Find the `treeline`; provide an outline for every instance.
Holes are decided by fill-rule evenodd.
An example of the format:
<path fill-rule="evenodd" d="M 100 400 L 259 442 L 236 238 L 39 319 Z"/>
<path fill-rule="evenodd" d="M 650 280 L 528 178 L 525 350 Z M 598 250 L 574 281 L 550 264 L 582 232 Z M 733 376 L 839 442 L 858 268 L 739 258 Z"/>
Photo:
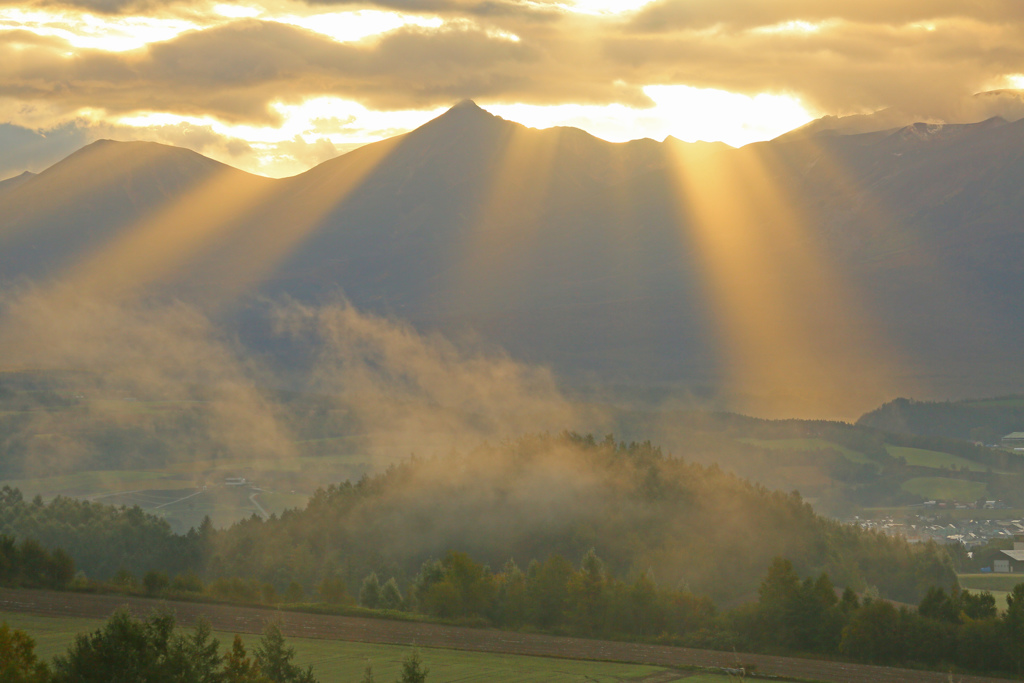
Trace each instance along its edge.
<path fill-rule="evenodd" d="M 434 560 L 423 565 L 404 597 L 393 577 L 382 585 L 375 573 L 363 579 L 358 595 L 359 604 L 368 608 L 415 611 L 437 619 L 514 629 L 529 628 L 548 632 L 597 637 L 650 637 L 686 634 L 712 626 L 716 611 L 711 598 L 697 596 L 684 589 L 662 587 L 644 573 L 627 582 L 611 576 L 596 553 L 591 549 L 577 568 L 561 555 L 552 555 L 543 561 L 532 561 L 524 573 L 512 560 L 496 573 L 461 552 L 451 551 L 440 561 Z"/>
<path fill-rule="evenodd" d="M 454 548 L 489 566 L 502 566 L 511 558 L 521 567 L 553 555 L 576 559 L 596 547 L 613 576 L 649 575 L 658 585 L 682 586 L 720 602 L 755 593 L 761 573 L 775 555 L 787 556 L 802 574 L 827 572 L 838 582 L 860 591 L 874 586 L 884 597 L 916 603 L 931 585 L 951 585 L 955 579 L 946 554 L 932 544 L 909 545 L 902 539 L 869 532 L 817 516 L 798 494 L 771 491 L 713 466 L 707 467 L 666 455 L 648 442 L 627 444 L 604 438 L 567 434 L 529 437 L 445 457 L 409 459 L 376 476 L 319 489 L 304 507 L 265 519 L 255 516 L 218 531 L 208 522 L 184 535 L 175 535 L 165 522 L 136 508 L 114 507 L 64 498 L 24 501 L 16 490 L 0 489 L 0 533 L 38 540 L 44 547 L 65 549 L 88 579 L 110 580 L 121 570 L 139 578 L 154 569 L 170 576 L 193 574 L 208 584 L 219 580 L 271 586 L 276 593 L 315 593 L 325 581 L 339 579 L 352 587 L 373 571 L 409 587 L 424 563 Z"/>
<path fill-rule="evenodd" d="M 643 573 L 627 583 L 609 575 L 596 553 L 588 552 L 577 569 L 559 555 L 531 564 L 525 573 L 512 563 L 495 573 L 462 553 L 450 552 L 443 560 L 426 563 L 404 597 L 392 578 L 382 585 L 374 573 L 365 578 L 359 592 L 359 603 L 370 608 L 416 611 L 436 618 L 588 637 L 634 638 L 690 647 L 846 658 L 866 663 L 1024 675 L 1024 582 L 1009 594 L 1007 611 L 999 615 L 992 594 L 932 586 L 916 608 L 885 600 L 870 592 L 860 595 L 848 587 L 840 592 L 826 573 L 802 579 L 788 560 L 775 557 L 759 586 L 756 600 L 730 610 L 718 611 L 709 599 L 696 596 L 683 589 L 659 587 Z"/>
<path fill-rule="evenodd" d="M 0 534 L 0 586 L 9 587 L 62 589 L 70 583 L 75 574 L 74 561 L 70 555 L 60 548 L 49 551 L 34 539 L 27 538 L 18 543 L 13 537 Z"/>
<path fill-rule="evenodd" d="M 910 666 L 949 670 L 955 668 L 988 673 L 1024 674 L 1024 583 L 1018 585 L 1008 597 L 1008 609 L 998 615 L 994 597 L 988 593 L 973 594 L 954 586 L 948 594 L 942 587 L 931 587 L 917 609 L 873 597 L 860 598 L 848 588 L 839 597 L 827 575 L 801 580 L 789 562 L 777 558 L 759 589 L 759 602 L 726 614 L 722 623 L 738 637 L 739 646 L 772 651 L 846 657 L 874 664 Z"/>
<path fill-rule="evenodd" d="M 1024 429 L 1024 396 L 1009 396 L 1001 399 L 982 401 L 933 402 L 899 398 L 885 404 L 861 417 L 856 424 L 890 432 L 968 441 L 981 441 L 986 444 L 998 443 L 999 439 L 1006 434 Z"/>
<path fill-rule="evenodd" d="M 236 634 L 231 646 L 222 652 L 208 622 L 200 620 L 191 634 L 176 631 L 174 616 L 166 612 L 155 612 L 148 619 L 136 620 L 125 610 L 118 610 L 99 630 L 78 636 L 65 654 L 56 656 L 50 666 L 36 657 L 34 640 L 24 632 L 0 623 L 0 681 L 7 683 L 215 683 L 318 683 L 311 665 L 304 669 L 295 664 L 296 648 L 288 646 L 277 624 L 268 624 L 250 656 L 241 638 Z M 402 672 L 396 683 L 425 683 L 428 672 L 414 649 L 403 661 Z M 367 667 L 362 683 L 374 683 L 372 669 Z"/>
<path fill-rule="evenodd" d="M 1008 598 L 1009 608 L 999 615 L 993 595 L 932 586 L 916 608 L 882 599 L 873 590 L 860 595 L 851 589 L 838 590 L 826 573 L 802 579 L 788 559 L 775 558 L 758 586 L 756 600 L 722 611 L 709 598 L 695 595 L 683 587 L 663 587 L 643 573 L 628 581 L 612 576 L 594 551 L 586 553 L 577 567 L 558 554 L 530 564 L 524 572 L 512 561 L 496 572 L 463 553 L 451 551 L 441 560 L 427 561 L 404 591 L 394 576 L 383 581 L 372 572 L 352 594 L 340 580 L 326 581 L 317 593 L 302 597 L 341 607 L 343 614 L 357 604 L 363 612 L 395 617 L 400 611 L 444 622 L 585 637 L 637 640 L 697 648 L 841 658 L 875 664 L 1024 675 L 1024 584 L 1017 586 Z M 205 589 L 216 595 L 216 583 L 235 586 L 239 600 L 260 601 L 260 585 L 240 580 L 215 582 Z M 294 607 L 318 611 L 312 603 Z"/>
<path fill-rule="evenodd" d="M 862 591 L 873 585 L 884 597 L 916 603 L 931 585 L 951 585 L 956 579 L 945 553 L 933 544 L 910 545 L 902 539 L 869 532 L 817 516 L 798 494 L 771 491 L 713 466 L 706 467 L 666 455 L 648 442 L 628 444 L 573 434 L 522 438 L 510 443 L 482 446 L 467 454 L 404 461 L 379 475 L 318 489 L 305 508 L 267 519 L 249 518 L 213 535 L 205 565 L 199 573 L 207 577 L 247 576 L 282 587 L 295 580 L 308 591 L 333 575 L 354 586 L 372 571 L 408 585 L 423 564 L 453 547 L 490 566 L 502 566 L 511 557 L 521 568 L 552 555 L 578 559 L 595 547 L 614 576 L 650 575 L 659 585 L 682 586 L 721 602 L 756 592 L 762 570 L 777 555 L 789 556 L 800 573 L 828 572 L 836 581 Z"/>
<path fill-rule="evenodd" d="M 183 535 L 174 534 L 165 521 L 136 507 L 119 507 L 59 496 L 45 504 L 40 496 L 26 502 L 18 489 L 4 486 L 0 489 L 0 534 L 20 539 L 30 539 L 47 548 L 59 549 L 74 558 L 76 566 L 89 577 L 103 580 L 112 578 L 120 569 L 139 575 L 156 568 L 172 573 L 195 571 L 203 565 L 204 542 L 214 531 L 208 521 L 197 530 L 193 529 Z"/>
<path fill-rule="evenodd" d="M 208 622 L 201 620 L 190 635 L 175 630 L 175 616 L 166 612 L 154 613 L 146 620 L 136 620 L 124 609 L 114 613 L 103 627 L 91 633 L 78 635 L 66 653 L 55 657 L 51 667 L 39 660 L 34 653 L 34 641 L 23 632 L 0 625 L 0 679 L 7 683 L 163 683 L 171 680 L 180 683 L 318 683 L 311 668 L 303 669 L 294 664 L 295 650 L 288 646 L 279 628 L 273 624 L 268 625 L 250 657 L 240 637 L 236 635 L 230 648 L 222 653 Z"/>

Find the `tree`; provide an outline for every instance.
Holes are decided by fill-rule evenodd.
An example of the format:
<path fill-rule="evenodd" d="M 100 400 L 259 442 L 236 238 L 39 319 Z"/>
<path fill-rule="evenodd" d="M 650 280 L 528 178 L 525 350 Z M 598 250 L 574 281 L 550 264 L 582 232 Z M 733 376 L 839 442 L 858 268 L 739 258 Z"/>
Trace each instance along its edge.
<path fill-rule="evenodd" d="M 373 609 L 378 607 L 380 599 L 380 583 L 376 573 L 372 573 L 363 580 L 359 595 L 359 605 Z"/>
<path fill-rule="evenodd" d="M 873 663 L 886 663 L 897 658 L 901 647 L 898 636 L 898 611 L 889 602 L 879 599 L 866 604 L 852 616 L 850 623 L 843 629 L 839 652 L 843 654 Z"/>
<path fill-rule="evenodd" d="M 231 648 L 223 657 L 224 664 L 221 676 L 221 683 L 261 683 L 268 680 L 260 675 L 258 666 L 249 658 L 245 647 L 240 636 L 236 634 Z"/>
<path fill-rule="evenodd" d="M 166 683 L 267 683 L 266 679 L 250 676 L 229 676 L 220 671 L 219 642 L 214 638 L 208 621 L 200 620 L 191 635 L 176 633 L 174 616 L 166 612 L 155 612 L 145 620 L 134 620 L 126 610 L 118 610 L 98 631 L 78 636 L 66 654 L 55 658 L 53 681 L 57 683 Z M 305 683 L 306 679 L 292 679 Z M 241 653 L 244 660 L 244 647 Z"/>
<path fill-rule="evenodd" d="M 286 589 L 284 597 L 285 602 L 290 603 L 297 603 L 302 602 L 305 596 L 305 593 L 301 585 L 297 582 L 293 580 L 289 584 Z"/>
<path fill-rule="evenodd" d="M 170 581 L 165 573 L 153 570 L 149 570 L 144 576 L 142 582 L 147 594 L 152 595 L 157 595 L 167 590 L 170 584 Z"/>
<path fill-rule="evenodd" d="M 47 683 L 50 679 L 50 672 L 45 663 L 38 661 L 34 651 L 35 643 L 33 639 L 21 630 L 10 628 L 5 622 L 0 625 L 0 681 L 7 683 Z"/>
<path fill-rule="evenodd" d="M 583 557 L 580 570 L 570 581 L 569 587 L 572 617 L 576 627 L 586 632 L 593 633 L 603 630 L 605 619 L 605 597 L 606 577 L 603 563 L 597 555 L 595 549 L 591 548 Z"/>
<path fill-rule="evenodd" d="M 144 621 L 136 621 L 124 608 L 114 613 L 104 626 L 91 634 L 77 636 L 67 654 L 54 658 L 54 680 L 60 683 L 155 683 L 175 679 L 180 660 L 171 654 L 171 642 L 174 626 L 174 616 L 165 612 L 157 612 Z"/>
<path fill-rule="evenodd" d="M 380 606 L 385 609 L 397 610 L 402 607 L 403 597 L 393 576 L 382 587 L 380 593 Z"/>
<path fill-rule="evenodd" d="M 575 572 L 572 565 L 564 558 L 559 555 L 550 555 L 544 563 L 531 564 L 527 578 L 527 594 L 534 622 L 542 628 L 550 628 L 561 624 L 565 617 L 568 593 L 567 589 L 569 581 Z"/>
<path fill-rule="evenodd" d="M 295 648 L 286 646 L 280 627 L 272 623 L 267 625 L 260 641 L 254 649 L 254 661 L 261 674 L 274 683 L 316 683 L 317 679 L 313 676 L 312 667 L 303 670 L 292 662 L 295 656 Z"/>
<path fill-rule="evenodd" d="M 74 561 L 70 555 L 61 548 L 57 548 L 50 553 L 50 558 L 45 571 L 45 580 L 48 587 L 57 589 L 64 588 L 74 578 L 75 572 L 75 566 Z"/>
<path fill-rule="evenodd" d="M 180 680 L 192 683 L 219 683 L 220 677 L 218 671 L 221 660 L 219 653 L 220 642 L 212 636 L 212 630 L 209 622 L 200 618 L 191 636 L 177 637 L 172 647 L 185 669 Z"/>
<path fill-rule="evenodd" d="M 1024 669 L 1024 583 L 1016 585 L 1011 593 L 1007 595 L 1007 609 L 1003 616 L 1002 624 L 1007 653 L 1015 671 L 1020 674 Z"/>
<path fill-rule="evenodd" d="M 403 660 L 402 671 L 399 683 L 425 683 L 429 670 L 423 667 L 418 650 L 414 650 Z"/>
<path fill-rule="evenodd" d="M 350 602 L 346 584 L 343 578 L 339 576 L 329 576 L 324 578 L 320 585 L 318 590 L 321 600 L 327 604 L 340 605 Z"/>
<path fill-rule="evenodd" d="M 801 582 L 790 560 L 775 556 L 759 588 L 758 619 L 758 639 L 765 643 L 792 647 L 794 639 L 790 629 L 794 610 L 800 610 L 797 606 L 801 590 Z"/>

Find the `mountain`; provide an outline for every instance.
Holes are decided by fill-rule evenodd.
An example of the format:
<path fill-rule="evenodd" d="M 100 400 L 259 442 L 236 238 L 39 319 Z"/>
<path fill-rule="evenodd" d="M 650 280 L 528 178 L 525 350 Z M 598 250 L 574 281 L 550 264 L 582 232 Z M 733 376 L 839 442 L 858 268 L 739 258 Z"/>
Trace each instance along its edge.
<path fill-rule="evenodd" d="M 846 135 L 892 130 L 922 122 L 935 122 L 940 120 L 948 124 L 958 124 L 973 123 L 993 118 L 999 118 L 1009 121 L 1016 121 L 1024 118 L 1024 90 L 1002 89 L 980 92 L 968 97 L 958 99 L 927 116 L 893 107 L 882 109 L 871 113 L 842 116 L 827 115 L 808 123 L 790 134 L 818 134 L 826 131 Z"/>
<path fill-rule="evenodd" d="M 252 196 L 254 188 L 268 187 L 269 182 L 187 150 L 154 143 L 100 140 L 83 148 L 39 174 L 18 181 L 22 176 L 5 182 L 19 182 L 5 192 L 0 185 L 0 238 L 4 247 L 0 256 L 0 271 L 4 280 L 43 279 L 66 273 L 101 250 L 110 248 L 133 232 L 136 236 L 160 227 L 162 234 L 154 237 L 153 258 L 167 258 L 166 244 L 174 239 L 169 233 L 189 229 L 180 223 L 196 219 L 188 213 L 206 211 L 206 207 L 192 206 L 210 198 L 201 196 L 198 189 L 218 184 L 225 193 Z M 162 216 L 176 220 L 155 226 Z M 145 257 L 133 253 L 132 259 Z M 129 267 L 127 262 L 116 266 Z"/>
<path fill-rule="evenodd" d="M 714 388 L 749 398 L 781 401 L 779 412 L 852 416 L 895 395 L 1005 393 L 1024 380 L 1017 356 L 1024 338 L 1024 233 L 1019 219 L 1024 209 L 1024 123 L 993 118 L 977 124 L 914 125 L 853 135 L 808 131 L 737 149 L 718 144 L 641 140 L 613 145 L 573 128 L 534 130 L 499 118 L 466 101 L 411 133 L 357 149 L 291 178 L 272 180 L 246 174 L 188 151 L 149 143 L 95 142 L 40 174 L 0 188 L 0 280 L 67 278 L 86 291 L 127 295 L 154 290 L 221 308 L 258 346 L 258 325 L 248 324 L 247 293 L 319 301 L 342 292 L 357 306 L 454 335 L 471 332 L 527 361 L 549 364 L 567 381 L 583 384 Z"/>
<path fill-rule="evenodd" d="M 0 192 L 3 192 L 19 185 L 25 181 L 35 176 L 35 174 L 25 170 L 24 172 L 16 176 L 0 181 Z"/>

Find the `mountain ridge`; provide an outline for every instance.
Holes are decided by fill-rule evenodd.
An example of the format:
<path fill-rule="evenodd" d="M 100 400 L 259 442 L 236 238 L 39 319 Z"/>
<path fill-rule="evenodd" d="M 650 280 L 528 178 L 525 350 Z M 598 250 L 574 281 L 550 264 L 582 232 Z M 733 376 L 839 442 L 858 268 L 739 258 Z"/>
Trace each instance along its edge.
<path fill-rule="evenodd" d="M 842 365 L 854 344 L 826 340 L 856 323 L 827 301 L 842 289 L 890 346 L 909 358 L 904 374 L 936 381 L 931 392 L 1006 391 L 1024 378 L 1006 370 L 1024 336 L 1023 268 L 1009 256 L 1024 238 L 1014 217 L 1024 210 L 1024 194 L 1009 180 L 1024 173 L 1024 121 L 921 126 L 855 135 L 792 135 L 735 149 L 719 143 L 683 143 L 674 139 L 609 143 L 573 128 L 535 130 L 490 114 L 469 100 L 410 133 L 362 147 L 290 178 L 270 179 L 245 173 L 187 150 L 147 143 L 96 142 L 41 173 L 0 189 L 0 281 L 57 278 L 85 271 L 102 284 L 104 270 L 126 270 L 121 292 L 160 290 L 190 300 L 234 305 L 244 293 L 319 301 L 342 292 L 358 307 L 408 320 L 422 328 L 457 334 L 470 330 L 524 360 L 552 365 L 561 375 L 607 382 L 710 384 L 730 383 L 728 335 L 776 334 L 784 323 L 733 321 L 739 332 L 723 327 L 737 305 L 785 305 L 807 350 L 791 353 Z M 738 231 L 732 260 L 747 265 L 740 271 L 718 250 L 706 229 Z M 889 398 L 889 394 L 864 399 L 849 415 Z M 896 394 L 916 391 L 911 379 L 890 388 Z M 811 278 L 798 288 L 784 283 L 795 278 Z M 168 249 L 158 237 L 175 234 Z"/>

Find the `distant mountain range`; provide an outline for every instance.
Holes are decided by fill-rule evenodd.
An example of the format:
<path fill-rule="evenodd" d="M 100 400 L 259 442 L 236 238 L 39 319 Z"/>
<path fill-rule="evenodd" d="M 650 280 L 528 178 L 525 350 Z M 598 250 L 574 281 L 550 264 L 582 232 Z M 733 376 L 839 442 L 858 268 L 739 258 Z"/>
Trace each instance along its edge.
<path fill-rule="evenodd" d="M 642 140 L 613 145 L 573 128 L 535 130 L 495 117 L 468 101 L 410 133 L 357 149 L 292 178 L 273 180 L 247 174 L 187 150 L 150 143 L 98 141 L 36 175 L 26 174 L 0 182 L 0 282 L 70 280 L 83 291 L 106 295 L 168 294 L 214 307 L 230 320 L 244 320 L 253 294 L 317 301 L 344 293 L 356 306 L 452 334 L 474 333 L 527 361 L 550 364 L 567 382 L 585 385 L 694 388 L 783 395 L 803 388 L 784 384 L 789 374 L 830 386 L 823 413 L 853 415 L 897 394 L 944 396 L 1005 393 L 1020 388 L 1024 369 L 1024 122 L 999 119 L 964 125 L 917 124 L 854 135 L 821 124 L 736 150 L 721 144 Z M 853 386 L 877 356 L 886 381 L 866 388 Z M 748 387 L 741 367 L 758 379 Z"/>

